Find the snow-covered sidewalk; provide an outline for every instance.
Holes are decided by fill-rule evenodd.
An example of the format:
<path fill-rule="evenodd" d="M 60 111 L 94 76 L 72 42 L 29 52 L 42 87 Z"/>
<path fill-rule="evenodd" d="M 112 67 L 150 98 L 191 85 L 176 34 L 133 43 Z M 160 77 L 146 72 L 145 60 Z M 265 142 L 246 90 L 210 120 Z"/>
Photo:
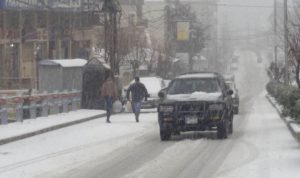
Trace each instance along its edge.
<path fill-rule="evenodd" d="M 283 106 L 278 103 L 275 98 L 267 94 L 266 97 L 267 99 L 270 103 L 275 109 L 278 113 L 280 117 L 286 124 L 289 129 L 295 138 L 300 142 L 300 126 L 298 122 L 295 119 L 288 117 L 283 116 L 282 112 L 283 110 Z"/>
<path fill-rule="evenodd" d="M 159 141 L 157 117 L 157 113 L 141 113 L 140 123 L 136 123 L 133 114 L 116 114 L 111 117 L 112 124 L 105 123 L 105 118 L 97 119 L 91 121 L 39 135 L 11 143 L 0 146 L 0 178 L 11 178 L 20 177 L 24 178 L 43 177 L 74 177 L 72 176 L 60 176 L 69 171 L 74 172 L 74 169 L 81 169 L 94 164 L 99 164 L 99 159 L 104 162 L 111 158 L 117 157 L 112 153 L 120 149 L 123 150 L 130 146 L 139 145 L 149 138 Z"/>
<path fill-rule="evenodd" d="M 65 113 L 54 115 L 47 117 L 42 117 L 35 119 L 31 119 L 25 120 L 21 123 L 19 122 L 13 123 L 6 125 L 0 125 L 0 145 L 7 143 L 25 138 L 32 136 L 61 128 L 79 123 L 90 120 L 105 116 L 105 111 L 99 110 L 79 110 L 77 111 L 73 111 L 69 113 Z"/>

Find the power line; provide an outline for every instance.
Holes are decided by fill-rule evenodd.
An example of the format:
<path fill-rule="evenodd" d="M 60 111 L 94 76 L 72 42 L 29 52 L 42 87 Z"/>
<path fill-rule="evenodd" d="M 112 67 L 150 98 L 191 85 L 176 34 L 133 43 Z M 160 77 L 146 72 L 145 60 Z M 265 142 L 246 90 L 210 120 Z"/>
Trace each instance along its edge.
<path fill-rule="evenodd" d="M 268 38 L 272 35 L 269 36 L 261 37 L 244 38 L 207 38 L 204 40 L 215 40 L 224 41 L 222 40 L 227 41 L 243 41 L 252 40 L 256 40 Z"/>
<path fill-rule="evenodd" d="M 208 3 L 204 3 L 200 2 L 200 4 L 205 4 L 209 6 L 225 7 L 231 7 L 246 8 L 255 8 L 272 9 L 275 7 L 271 6 L 255 5 L 250 5 L 234 4 L 230 4 L 220 3 L 216 4 Z"/>

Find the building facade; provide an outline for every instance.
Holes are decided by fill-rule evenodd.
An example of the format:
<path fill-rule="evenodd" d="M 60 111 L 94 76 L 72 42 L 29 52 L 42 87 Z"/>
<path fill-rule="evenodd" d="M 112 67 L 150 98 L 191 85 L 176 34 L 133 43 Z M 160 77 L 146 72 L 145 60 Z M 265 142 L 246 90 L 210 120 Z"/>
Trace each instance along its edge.
<path fill-rule="evenodd" d="M 104 23 L 99 14 L 101 5 L 101 1 L 89 0 L 66 0 L 62 1 L 56 0 L 51 1 L 31 0 L 0 0 L 0 89 L 28 89 L 37 87 L 37 72 L 38 62 L 43 59 L 64 59 L 79 58 L 88 59 L 92 55 L 95 48 L 103 48 L 104 44 Z M 124 8 L 126 16 L 122 17 L 123 28 L 129 27 L 130 14 L 134 14 L 134 17 L 138 17 L 137 12 L 132 6 L 141 7 L 132 1 L 121 1 L 122 9 Z"/>

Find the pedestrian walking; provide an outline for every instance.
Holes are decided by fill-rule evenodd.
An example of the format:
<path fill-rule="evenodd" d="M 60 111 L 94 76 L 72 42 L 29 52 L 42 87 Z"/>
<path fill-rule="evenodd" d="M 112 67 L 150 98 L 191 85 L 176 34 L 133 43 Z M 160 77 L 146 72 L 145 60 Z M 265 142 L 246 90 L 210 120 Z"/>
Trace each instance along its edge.
<path fill-rule="evenodd" d="M 106 80 L 102 86 L 101 93 L 102 97 L 104 97 L 106 106 L 107 118 L 107 123 L 111 123 L 110 121 L 110 117 L 112 113 L 113 106 L 113 102 L 116 98 L 117 94 L 116 93 L 116 88 L 114 83 L 110 75 Z"/>
<path fill-rule="evenodd" d="M 141 106 L 141 103 L 145 97 L 145 101 L 149 95 L 147 90 L 144 84 L 140 82 L 140 78 L 139 77 L 135 77 L 135 82 L 129 86 L 129 87 L 127 90 L 127 99 L 129 102 L 129 97 L 131 92 L 131 98 L 132 110 L 135 115 L 136 122 L 139 122 L 139 118 Z"/>

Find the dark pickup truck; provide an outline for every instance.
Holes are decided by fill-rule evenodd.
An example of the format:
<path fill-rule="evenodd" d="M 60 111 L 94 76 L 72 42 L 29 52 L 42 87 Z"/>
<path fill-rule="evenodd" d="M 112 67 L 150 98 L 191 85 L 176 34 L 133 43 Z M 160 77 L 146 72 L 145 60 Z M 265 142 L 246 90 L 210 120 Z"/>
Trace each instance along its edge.
<path fill-rule="evenodd" d="M 160 92 L 159 95 L 161 101 L 158 107 L 158 117 L 160 129 L 160 136 L 161 140 L 169 140 L 172 134 L 180 134 L 180 132 L 193 131 L 217 130 L 217 138 L 222 139 L 227 138 L 233 131 L 233 109 L 231 96 L 233 91 L 227 89 L 224 78 L 219 73 L 195 73 L 182 75 L 172 80 L 168 87 Z"/>

